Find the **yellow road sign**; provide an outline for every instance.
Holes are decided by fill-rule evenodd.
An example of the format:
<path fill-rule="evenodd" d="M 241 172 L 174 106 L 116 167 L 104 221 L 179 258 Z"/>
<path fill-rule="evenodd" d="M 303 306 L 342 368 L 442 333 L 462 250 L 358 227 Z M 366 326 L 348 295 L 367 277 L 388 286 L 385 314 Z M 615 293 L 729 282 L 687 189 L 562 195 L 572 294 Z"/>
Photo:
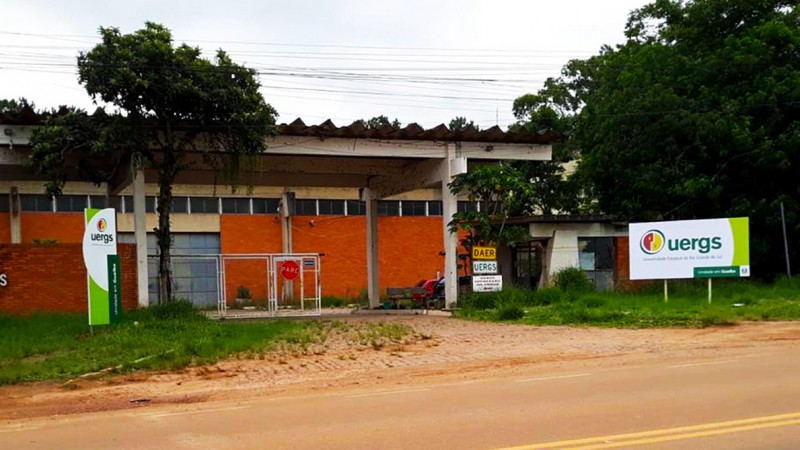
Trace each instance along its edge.
<path fill-rule="evenodd" d="M 485 260 L 496 260 L 496 248 L 492 247 L 472 247 L 472 259 Z"/>

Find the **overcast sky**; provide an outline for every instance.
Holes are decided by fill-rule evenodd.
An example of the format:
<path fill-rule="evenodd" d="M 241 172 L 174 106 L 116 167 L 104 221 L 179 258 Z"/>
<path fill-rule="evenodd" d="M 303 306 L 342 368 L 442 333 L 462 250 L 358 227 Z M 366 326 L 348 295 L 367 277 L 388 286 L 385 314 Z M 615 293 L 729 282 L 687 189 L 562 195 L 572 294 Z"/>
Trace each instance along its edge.
<path fill-rule="evenodd" d="M 75 62 L 79 50 L 89 50 L 97 41 L 98 26 L 113 26 L 128 34 L 142 27 L 145 21 L 158 22 L 170 28 L 176 41 L 198 46 L 209 56 L 219 47 L 229 52 L 235 61 L 258 70 L 264 98 L 278 110 L 282 124 L 300 117 L 308 124 L 316 124 L 330 118 L 339 126 L 382 114 L 406 124 L 416 121 L 426 129 L 464 115 L 484 128 L 498 124 L 504 128 L 514 120 L 510 109 L 514 98 L 539 89 L 546 77 L 557 76 L 566 60 L 594 55 L 602 45 L 621 43 L 628 12 L 649 2 L 645 0 L 450 0 L 446 1 L 422 0 L 286 0 L 282 1 L 132 0 L 17 1 L 5 0 L 0 5 L 3 25 L 0 29 L 0 98 L 28 97 L 40 108 L 68 104 L 94 109 L 91 100 L 77 81 Z"/>

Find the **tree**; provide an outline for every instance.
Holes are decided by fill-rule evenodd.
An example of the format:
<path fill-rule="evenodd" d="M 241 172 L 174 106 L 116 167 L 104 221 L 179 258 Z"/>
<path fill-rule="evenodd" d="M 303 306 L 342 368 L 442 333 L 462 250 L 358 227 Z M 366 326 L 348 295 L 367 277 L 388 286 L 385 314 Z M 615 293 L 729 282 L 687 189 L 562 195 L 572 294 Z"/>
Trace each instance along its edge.
<path fill-rule="evenodd" d="M 239 171 L 243 165 L 252 170 L 257 155 L 265 151 L 267 138 L 274 130 L 276 112 L 261 96 L 255 71 L 234 63 L 224 51 L 218 50 L 213 62 L 201 57 L 200 49 L 186 45 L 174 46 L 170 30 L 148 21 L 144 28 L 130 34 L 123 34 L 116 28 L 100 28 L 101 42 L 88 52 L 81 52 L 77 59 L 79 80 L 96 103 L 102 102 L 115 108 L 110 114 L 101 108 L 92 115 L 74 108 L 50 116 L 44 125 L 34 132 L 32 159 L 35 168 L 48 176 L 47 191 L 58 195 L 67 179 L 76 175 L 67 169 L 73 163 L 79 166 L 78 177 L 96 182 L 107 181 L 129 160 L 156 169 L 159 187 L 157 202 L 158 226 L 155 230 L 159 252 L 159 302 L 171 301 L 173 291 L 170 265 L 172 188 L 178 174 L 192 165 L 191 152 L 201 152 L 205 163 L 224 170 L 225 179 L 235 189 Z"/>
<path fill-rule="evenodd" d="M 380 115 L 367 120 L 360 120 L 365 127 L 369 129 L 376 129 L 380 128 L 384 126 L 389 126 L 398 131 L 401 127 L 401 122 L 396 118 L 391 122 L 386 115 Z"/>
<path fill-rule="evenodd" d="M 472 128 L 476 131 L 480 131 L 480 127 L 474 124 L 472 120 L 467 121 L 465 117 L 461 116 L 457 116 L 450 120 L 448 127 L 450 131 L 459 131 L 464 130 L 468 128 Z"/>
<path fill-rule="evenodd" d="M 752 233 L 751 255 L 753 264 L 766 274 L 780 271 L 782 246 L 779 205 L 784 202 L 793 237 L 794 258 L 797 262 L 800 231 L 800 104 L 800 14 L 796 1 L 776 0 L 743 1 L 731 0 L 657 1 L 631 13 L 625 31 L 628 40 L 615 48 L 604 47 L 599 54 L 588 59 L 571 61 L 564 67 L 561 78 L 553 82 L 565 93 L 560 103 L 576 113 L 572 143 L 582 151 L 577 176 L 588 189 L 602 211 L 633 220 L 663 220 L 742 216 L 750 216 Z"/>
<path fill-rule="evenodd" d="M 512 110 L 518 121 L 509 127 L 509 131 L 525 130 L 532 132 L 547 130 L 563 134 L 566 138 L 552 144 L 552 158 L 547 161 L 515 161 L 511 163 L 531 185 L 527 198 L 528 210 L 535 214 L 569 213 L 587 209 L 586 205 L 581 205 L 582 196 L 580 195 L 577 183 L 568 176 L 567 169 L 569 164 L 575 161 L 577 150 L 566 137 L 571 134 L 575 116 L 569 114 L 568 109 L 559 104 L 560 98 L 553 80 L 548 80 L 544 88 L 537 94 L 527 94 L 515 99 Z"/>
<path fill-rule="evenodd" d="M 500 244 L 511 245 L 528 240 L 529 236 L 526 227 L 506 226 L 507 218 L 522 215 L 526 212 L 526 200 L 530 195 L 530 184 L 519 171 L 509 164 L 502 163 L 498 165 L 479 166 L 467 173 L 459 175 L 449 184 L 450 191 L 455 195 L 466 193 L 470 202 L 477 202 L 480 206 L 480 210 L 459 211 L 452 218 L 448 225 L 450 231 L 455 233 L 462 229 L 466 233 L 460 244 L 466 249 L 466 256 L 458 256 L 467 262 L 472 248 L 477 245 L 496 245 Z"/>
<path fill-rule="evenodd" d="M 18 113 L 27 108 L 34 109 L 35 105 L 31 102 L 24 98 L 19 98 L 18 100 L 10 99 L 0 99 L 0 114 L 11 113 Z"/>

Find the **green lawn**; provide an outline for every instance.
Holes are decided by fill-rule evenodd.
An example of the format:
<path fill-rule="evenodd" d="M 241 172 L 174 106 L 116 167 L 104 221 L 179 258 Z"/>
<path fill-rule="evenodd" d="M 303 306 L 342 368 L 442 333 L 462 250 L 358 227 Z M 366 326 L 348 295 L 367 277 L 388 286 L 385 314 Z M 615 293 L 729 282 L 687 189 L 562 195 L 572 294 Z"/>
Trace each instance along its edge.
<path fill-rule="evenodd" d="M 179 304 L 127 313 L 122 324 L 114 326 L 95 327 L 94 335 L 89 334 L 86 315 L 52 314 L 39 314 L 26 317 L 0 316 L 0 384 L 53 379 L 65 380 L 88 373 L 120 366 L 115 372 L 144 368 L 151 369 L 174 369 L 196 364 L 211 363 L 234 354 L 256 355 L 282 342 L 298 343 L 311 342 L 320 338 L 319 322 L 283 321 L 251 322 L 220 322 L 211 320 L 184 304 Z"/>
<path fill-rule="evenodd" d="M 800 278 L 780 280 L 772 284 L 762 284 L 748 281 L 732 280 L 714 280 L 712 304 L 708 304 L 706 281 L 692 281 L 670 282 L 670 294 L 668 303 L 663 302 L 663 284 L 657 283 L 639 293 L 603 293 L 580 291 L 564 291 L 554 288 L 534 292 L 512 289 L 498 293 L 469 295 L 464 298 L 457 316 L 474 320 L 505 321 L 539 325 L 568 325 L 635 328 L 656 327 L 701 327 L 746 321 L 783 320 L 800 320 Z"/>

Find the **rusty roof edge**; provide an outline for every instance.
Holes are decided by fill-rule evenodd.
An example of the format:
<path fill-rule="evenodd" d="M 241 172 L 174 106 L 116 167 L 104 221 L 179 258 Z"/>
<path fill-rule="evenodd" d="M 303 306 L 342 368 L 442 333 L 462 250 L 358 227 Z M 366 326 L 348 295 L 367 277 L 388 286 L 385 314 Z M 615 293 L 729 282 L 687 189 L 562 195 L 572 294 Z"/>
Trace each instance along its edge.
<path fill-rule="evenodd" d="M 338 127 L 329 119 L 318 125 L 307 125 L 299 117 L 292 122 L 277 125 L 278 134 L 288 136 L 311 136 L 323 138 L 350 138 L 396 140 L 421 140 L 455 142 L 479 142 L 547 145 L 565 138 L 564 135 L 547 130 L 537 132 L 517 131 L 504 131 L 497 126 L 480 131 L 470 127 L 460 130 L 450 130 L 443 123 L 427 130 L 415 122 L 402 128 L 396 129 L 388 125 L 372 129 L 366 128 L 361 121 L 356 121 L 349 125 Z M 0 125 L 11 125 L 24 126 L 39 125 L 44 122 L 47 114 L 36 113 L 28 107 L 18 112 L 0 114 Z M 65 108 L 54 113 L 60 115 L 67 114 Z"/>

